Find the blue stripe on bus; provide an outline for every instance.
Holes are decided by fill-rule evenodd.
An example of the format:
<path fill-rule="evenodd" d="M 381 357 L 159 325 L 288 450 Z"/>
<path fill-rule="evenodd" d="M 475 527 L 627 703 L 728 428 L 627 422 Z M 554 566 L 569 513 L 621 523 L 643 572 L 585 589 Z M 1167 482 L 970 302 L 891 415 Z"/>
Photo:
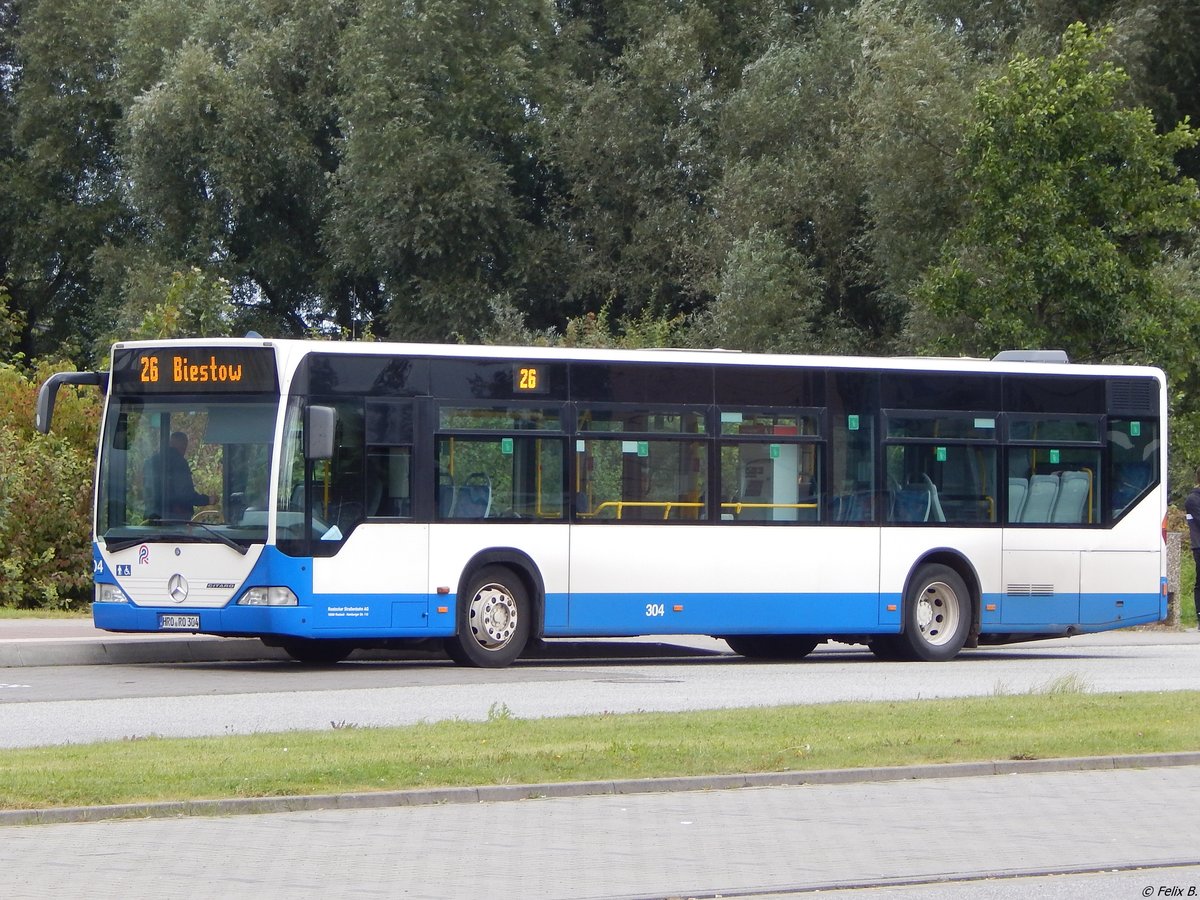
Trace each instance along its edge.
<path fill-rule="evenodd" d="M 554 623 L 548 617 L 545 631 L 549 636 L 580 636 L 662 634 L 814 633 L 837 631 L 845 633 L 889 633 L 899 631 L 899 598 L 875 593 L 777 593 L 767 594 L 599 593 L 570 595 L 567 623 Z M 889 604 L 897 606 L 896 612 L 887 610 Z"/>
<path fill-rule="evenodd" d="M 1167 614 L 1167 596 L 1162 591 L 1139 593 L 1118 592 L 1110 593 L 1064 594 L 1041 597 L 1015 597 L 999 594 L 985 596 L 981 624 L 981 633 L 1000 633 L 1061 634 L 1071 630 L 1077 633 L 1090 633 L 1161 621 Z M 988 611 L 987 605 L 995 605 L 995 610 Z"/>

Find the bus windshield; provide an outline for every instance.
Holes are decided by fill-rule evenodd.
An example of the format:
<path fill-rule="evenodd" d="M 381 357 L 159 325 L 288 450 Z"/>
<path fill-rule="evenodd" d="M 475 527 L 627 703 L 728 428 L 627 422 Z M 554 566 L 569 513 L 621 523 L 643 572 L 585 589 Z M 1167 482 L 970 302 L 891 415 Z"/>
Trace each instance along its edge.
<path fill-rule="evenodd" d="M 265 542 L 267 536 L 269 475 L 277 400 L 273 395 L 212 396 L 208 395 L 114 396 L 102 436 L 95 533 L 110 551 L 146 542 L 181 540 L 224 543 L 244 553 L 249 544 Z"/>

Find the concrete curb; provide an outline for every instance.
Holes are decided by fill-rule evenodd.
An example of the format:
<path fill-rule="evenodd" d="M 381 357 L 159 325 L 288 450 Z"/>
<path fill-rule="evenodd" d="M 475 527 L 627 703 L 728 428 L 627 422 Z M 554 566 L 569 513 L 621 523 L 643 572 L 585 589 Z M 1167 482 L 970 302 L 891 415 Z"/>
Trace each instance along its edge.
<path fill-rule="evenodd" d="M 0 641 L 0 668 L 20 667 L 242 661 L 281 659 L 289 658 L 281 649 L 267 647 L 257 638 L 212 638 L 196 637 L 167 639 L 150 637 L 145 638 L 114 635 L 108 638 L 67 638 L 48 640 L 31 639 Z"/>
<path fill-rule="evenodd" d="M 437 788 L 363 793 L 229 799 L 0 811 L 0 827 L 85 822 L 124 819 L 243 815 L 328 810 L 371 809 L 446 804 L 462 804 L 645 793 L 728 790 L 742 788 L 840 784 L 1079 771 L 1091 771 L 1200 765 L 1200 752 L 1169 753 L 1032 760 L 1012 760 L 835 770 L 824 770 L 540 784 Z"/>

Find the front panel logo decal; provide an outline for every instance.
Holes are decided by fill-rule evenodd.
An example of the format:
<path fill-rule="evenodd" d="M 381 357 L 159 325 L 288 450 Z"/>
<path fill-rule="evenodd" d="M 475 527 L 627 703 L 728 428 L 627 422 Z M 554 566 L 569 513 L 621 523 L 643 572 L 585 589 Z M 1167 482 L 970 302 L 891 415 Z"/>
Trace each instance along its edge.
<path fill-rule="evenodd" d="M 175 574 L 170 579 L 168 585 L 169 594 L 172 600 L 176 603 L 182 603 L 187 598 L 189 590 L 188 584 L 185 578 L 179 574 Z"/>

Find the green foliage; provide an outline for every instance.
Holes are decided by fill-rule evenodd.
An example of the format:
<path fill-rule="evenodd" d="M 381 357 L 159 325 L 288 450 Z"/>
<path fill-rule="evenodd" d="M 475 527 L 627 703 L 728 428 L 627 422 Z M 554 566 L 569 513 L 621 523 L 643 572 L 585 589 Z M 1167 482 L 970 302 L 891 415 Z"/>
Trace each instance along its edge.
<path fill-rule="evenodd" d="M 228 336 L 231 332 L 233 310 L 228 281 L 193 267 L 186 271 L 171 273 L 170 280 L 161 293 L 163 299 L 142 312 L 140 321 L 118 331 L 123 339 L 162 339 L 180 337 L 205 337 Z"/>
<path fill-rule="evenodd" d="M 490 308 L 492 322 L 480 335 L 487 343 L 498 344 L 614 349 L 640 349 L 684 346 L 691 336 L 682 316 L 667 318 L 645 311 L 636 316 L 613 317 L 611 305 L 604 305 L 598 313 L 591 312 L 569 318 L 562 333 L 552 328 L 535 332 L 527 326 L 523 316 L 509 303 L 494 300 Z"/>
<path fill-rule="evenodd" d="M 0 281 L 0 359 L 7 358 L 13 353 L 24 326 L 24 316 L 18 312 L 10 311 L 11 297 L 4 284 Z"/>
<path fill-rule="evenodd" d="M 0 90 L 11 131 L 0 138 L 0 272 L 5 272 L 15 308 L 28 318 L 17 348 L 30 357 L 76 351 L 89 345 L 98 325 L 94 315 L 98 288 L 92 268 L 92 254 L 104 244 L 123 242 L 132 223 L 121 192 L 121 164 L 112 150 L 121 110 L 112 92 L 117 59 L 115 37 L 123 19 L 118 9 L 81 0 L 32 0 L 4 10 L 3 54 L 12 58 L 0 61 Z"/>
<path fill-rule="evenodd" d="M 1135 354 L 1151 359 L 1173 335 L 1177 322 L 1195 320 L 1195 299 L 1169 294 L 1158 270 L 1170 240 L 1188 238 L 1200 216 L 1200 196 L 1193 180 L 1179 177 L 1173 156 L 1196 143 L 1197 135 L 1185 121 L 1163 135 L 1156 133 L 1150 110 L 1120 108 L 1116 94 L 1128 77 L 1112 63 L 1098 61 L 1112 31 L 1092 32 L 1079 23 L 1064 33 L 1061 52 L 1049 60 L 1018 55 L 1000 78 L 982 85 L 977 94 L 978 118 L 970 128 L 964 150 L 972 211 L 961 229 L 948 240 L 941 263 L 929 271 L 919 295 L 940 317 L 966 322 L 970 327 L 944 331 L 941 348 L 985 355 L 1005 347 L 1063 347 L 1076 360 L 1100 360 Z"/>
<path fill-rule="evenodd" d="M 812 353 L 824 287 L 820 274 L 804 255 L 786 242 L 778 232 L 755 229 L 744 239 L 734 244 L 723 267 L 720 290 L 716 297 L 694 321 L 691 339 L 702 345 L 750 351 Z"/>
<path fill-rule="evenodd" d="M 65 365 L 42 365 L 31 373 L 0 362 L 0 606 L 61 608 L 81 604 L 90 598 L 92 572 L 90 530 L 91 484 L 101 399 L 94 389 L 63 388 L 55 410 L 55 430 L 50 436 L 34 432 L 32 414 L 39 384 L 53 372 L 71 368 Z"/>

